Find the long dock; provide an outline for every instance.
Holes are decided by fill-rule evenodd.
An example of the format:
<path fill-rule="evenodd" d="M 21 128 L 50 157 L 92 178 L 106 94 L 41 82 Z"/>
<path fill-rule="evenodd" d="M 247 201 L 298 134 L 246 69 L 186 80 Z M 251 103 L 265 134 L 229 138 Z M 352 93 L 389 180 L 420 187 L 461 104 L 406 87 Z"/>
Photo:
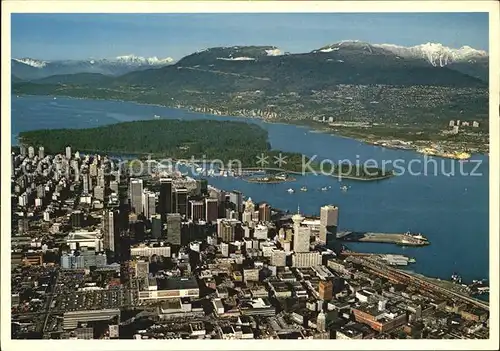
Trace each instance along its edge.
<path fill-rule="evenodd" d="M 363 232 L 342 232 L 337 235 L 337 239 L 348 242 L 360 242 L 383 243 L 388 243 L 395 244 L 403 246 L 425 246 L 431 244 L 425 239 L 419 239 L 415 238 L 410 235 L 399 233 L 385 233 Z"/>

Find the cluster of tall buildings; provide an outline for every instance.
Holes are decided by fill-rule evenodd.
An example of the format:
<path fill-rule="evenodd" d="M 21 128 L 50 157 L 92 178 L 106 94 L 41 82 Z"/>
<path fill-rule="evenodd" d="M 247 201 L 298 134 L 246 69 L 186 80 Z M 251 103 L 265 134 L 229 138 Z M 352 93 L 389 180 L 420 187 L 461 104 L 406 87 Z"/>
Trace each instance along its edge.
<path fill-rule="evenodd" d="M 180 246 L 189 244 L 197 237 L 206 237 L 208 227 L 212 226 L 224 257 L 245 247 L 250 256 L 262 253 L 276 266 L 311 267 L 321 263 L 321 254 L 311 249 L 311 240 L 318 232 L 317 241 L 326 244 L 336 236 L 338 221 L 338 207 L 331 205 L 321 207 L 317 229 L 307 224 L 300 211 L 292 216 L 292 226 L 275 231 L 271 207 L 268 203 L 254 203 L 250 197 L 244 201 L 243 193 L 236 191 L 228 192 L 209 187 L 206 179 L 190 180 L 196 183 L 195 189 L 176 178 L 164 177 L 157 180 L 153 178 L 129 178 L 105 156 L 72 154 L 71 146 L 66 147 L 63 154 L 48 156 L 42 146 L 36 155 L 34 147 L 20 146 L 20 156 L 13 157 L 14 170 L 19 170 L 20 166 L 33 167 L 37 172 L 16 177 L 16 189 L 19 194 L 19 205 L 29 206 L 32 202 L 41 206 L 54 200 L 62 202 L 75 195 L 79 198 L 70 200 L 78 204 L 79 209 L 72 209 L 69 218 L 72 229 L 86 227 L 86 208 L 101 210 L 100 241 L 105 252 L 111 252 L 111 261 L 121 260 L 129 255 L 124 237 L 128 237 L 138 243 L 148 240 L 166 242 L 171 245 Z M 69 266 L 83 264 L 78 256 L 70 254 L 64 257 Z M 44 179 L 46 183 L 36 184 L 36 177 Z M 45 209 L 48 222 L 50 218 L 50 206 Z M 124 184 L 128 191 L 120 191 Z"/>

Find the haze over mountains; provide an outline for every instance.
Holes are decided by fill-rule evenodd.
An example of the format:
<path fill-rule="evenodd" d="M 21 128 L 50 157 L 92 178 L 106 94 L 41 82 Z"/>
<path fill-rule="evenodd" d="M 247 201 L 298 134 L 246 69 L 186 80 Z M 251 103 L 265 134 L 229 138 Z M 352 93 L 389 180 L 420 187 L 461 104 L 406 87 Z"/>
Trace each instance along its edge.
<path fill-rule="evenodd" d="M 296 71 L 311 70 L 312 76 L 318 68 L 324 73 L 334 73 L 340 65 L 347 66 L 349 71 L 356 66 L 360 71 L 356 75 L 366 75 L 369 68 L 392 66 L 397 69 L 444 68 L 454 70 L 485 81 L 488 81 L 488 53 L 465 46 L 458 49 L 449 48 L 441 44 L 430 43 L 409 47 L 387 44 L 374 44 L 353 40 L 346 40 L 319 48 L 308 53 L 286 53 L 273 46 L 240 46 L 212 48 L 196 52 L 181 59 L 176 64 L 172 58 L 160 59 L 156 57 L 147 58 L 130 55 L 117 57 L 113 59 L 65 60 L 46 61 L 29 58 L 11 59 L 12 74 L 16 80 L 34 80 L 57 75 L 69 75 L 79 73 L 94 73 L 117 77 L 133 72 L 168 66 L 194 69 L 219 67 L 234 73 L 257 75 L 256 67 L 272 66 L 280 71 L 292 69 Z M 437 75 L 448 76 L 447 69 Z M 152 73 L 142 72 L 145 78 Z M 172 71 L 168 68 L 165 72 Z M 262 73 L 268 70 L 263 69 Z"/>
<path fill-rule="evenodd" d="M 169 57 L 165 58 L 149 57 L 151 58 L 140 57 L 133 55 L 125 55 L 110 59 L 67 60 L 59 60 L 47 61 L 31 58 L 12 58 L 11 63 L 12 75 L 23 80 L 30 80 L 43 78 L 54 75 L 85 73 L 97 73 L 112 76 L 122 75 L 129 72 L 143 69 L 163 67 L 175 61 Z"/>

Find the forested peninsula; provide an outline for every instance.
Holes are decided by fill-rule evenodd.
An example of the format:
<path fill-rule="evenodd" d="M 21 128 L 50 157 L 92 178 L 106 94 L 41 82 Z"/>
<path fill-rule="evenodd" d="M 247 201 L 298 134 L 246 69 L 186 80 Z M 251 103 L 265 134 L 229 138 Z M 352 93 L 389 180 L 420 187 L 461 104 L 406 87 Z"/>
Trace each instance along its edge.
<path fill-rule="evenodd" d="M 135 154 L 143 157 L 160 158 L 208 160 L 222 160 L 226 165 L 238 159 L 243 168 L 268 168 L 301 173 L 320 169 L 319 161 L 310 162 L 309 158 L 300 154 L 273 150 L 269 144 L 267 131 L 256 124 L 251 123 L 228 121 L 200 120 L 187 121 L 181 120 L 162 119 L 154 120 L 126 122 L 85 129 L 58 129 L 27 131 L 19 134 L 19 144 L 44 147 L 47 153 L 60 153 L 69 145 L 75 150 L 82 152 L 93 152 L 119 154 Z M 389 177 L 393 174 L 375 168 L 349 167 L 344 165 L 331 170 L 332 164 L 325 164 L 322 170 L 334 175 L 340 172 L 343 177 L 367 180 Z M 283 162 L 277 164 L 276 162 L 280 155 Z M 304 168 L 304 164 L 308 164 L 312 167 Z"/>

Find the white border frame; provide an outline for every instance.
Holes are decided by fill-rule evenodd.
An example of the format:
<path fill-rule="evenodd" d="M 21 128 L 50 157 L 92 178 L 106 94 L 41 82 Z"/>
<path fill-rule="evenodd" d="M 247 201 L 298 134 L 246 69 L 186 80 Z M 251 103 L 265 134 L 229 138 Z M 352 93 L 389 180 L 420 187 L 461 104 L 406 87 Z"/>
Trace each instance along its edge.
<path fill-rule="evenodd" d="M 234 350 L 258 350 L 262 349 L 277 350 L 285 349 L 308 350 L 352 349 L 363 350 L 400 350 L 447 349 L 464 350 L 497 349 L 499 342 L 498 304 L 499 248 L 499 111 L 499 89 L 500 83 L 499 66 L 500 60 L 499 45 L 500 41 L 499 12 L 499 3 L 495 1 L 309 1 L 191 1 L 187 2 L 175 1 L 164 2 L 156 1 L 3 1 L 2 6 L 2 120 L 1 124 L 2 136 L 2 187 L 6 190 L 10 185 L 10 121 L 11 92 L 10 61 L 11 54 L 10 39 L 10 13 L 70 13 L 74 12 L 97 13 L 152 13 L 156 12 L 189 13 L 222 13 L 245 12 L 250 13 L 267 12 L 271 13 L 352 12 L 489 12 L 490 102 L 490 195 L 489 199 L 490 213 L 489 227 L 490 231 L 490 340 L 338 340 L 327 342 L 323 340 L 308 340 L 301 343 L 294 340 L 259 340 L 237 341 L 209 340 L 181 340 L 136 341 L 120 340 L 112 341 L 84 340 L 10 340 L 10 237 L 9 233 L 11 229 L 10 194 L 4 190 L 1 194 L 1 221 L 2 225 L 1 246 L 1 257 L 4 268 L 1 277 L 2 314 L 1 319 L 1 345 L 3 350 L 23 350 L 34 348 L 41 351 L 67 348 L 73 350 L 144 350 L 203 350 L 207 349 Z"/>

